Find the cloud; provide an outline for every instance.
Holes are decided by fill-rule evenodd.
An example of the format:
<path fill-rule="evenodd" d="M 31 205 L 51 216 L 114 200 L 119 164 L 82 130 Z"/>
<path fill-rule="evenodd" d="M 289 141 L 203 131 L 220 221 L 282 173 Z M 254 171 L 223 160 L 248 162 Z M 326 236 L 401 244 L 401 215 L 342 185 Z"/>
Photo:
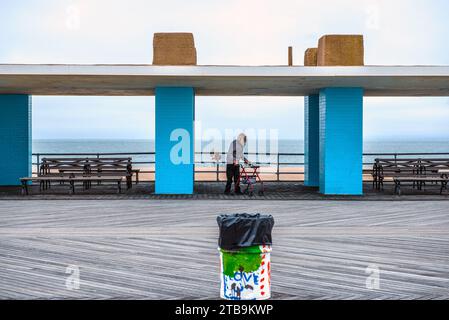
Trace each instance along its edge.
<path fill-rule="evenodd" d="M 294 64 L 302 64 L 303 50 L 317 45 L 318 37 L 328 33 L 361 33 L 365 35 L 366 64 L 449 64 L 449 45 L 446 40 L 449 28 L 446 14 L 449 10 L 449 2 L 442 0 L 419 1 L 403 0 L 340 0 L 291 1 L 247 0 L 169 0 L 163 1 L 123 0 L 34 0 L 24 1 L 2 0 L 0 14 L 0 63 L 152 63 L 152 33 L 163 31 L 189 31 L 194 33 L 200 64 L 278 65 L 287 64 L 287 46 L 294 46 Z M 227 127 L 236 113 L 245 118 L 255 116 L 259 126 L 271 126 L 291 129 L 288 134 L 302 134 L 302 99 L 242 98 L 206 98 L 198 103 L 199 117 L 211 125 L 220 126 L 219 118 Z M 446 116 L 447 99 L 389 99 L 367 100 L 365 136 L 377 136 L 382 133 L 396 135 L 412 133 L 425 105 L 425 118 L 434 125 L 427 129 L 430 134 L 441 136 L 441 115 Z M 58 104 L 71 104 L 74 108 L 57 117 L 77 117 L 83 107 L 79 101 L 91 106 L 92 113 L 99 98 L 64 98 L 36 99 L 34 113 L 37 120 L 35 128 L 38 134 L 45 127 L 46 121 L 42 114 L 47 107 L 55 117 L 60 111 Z M 108 105 L 110 126 L 116 125 L 112 117 L 123 108 L 124 100 L 141 113 L 141 119 L 154 116 L 143 111 L 148 105 L 146 101 L 104 98 Z M 140 138 L 152 128 L 146 121 L 140 121 L 123 125 Z M 377 125 L 382 117 L 405 124 L 394 132 L 385 126 Z M 107 132 L 86 125 L 85 129 L 93 134 Z M 136 123 L 146 128 L 140 131 L 135 130 Z M 258 107 L 254 113 L 252 104 Z"/>
<path fill-rule="evenodd" d="M 328 33 L 364 33 L 365 38 L 367 64 L 437 64 L 448 63 L 447 49 L 449 45 L 444 41 L 448 28 L 444 16 L 439 19 L 441 12 L 449 10 L 449 5 L 442 1 L 381 0 L 377 1 L 345 0 L 334 2 L 328 0 L 275 2 L 267 0 L 191 1 L 98 0 L 32 1 L 26 4 L 5 0 L 10 4 L 3 9 L 4 15 L 10 14 L 14 17 L 1 22 L 0 39 L 10 38 L 12 44 L 5 47 L 6 56 L 0 57 L 3 61 L 24 60 L 40 63 L 50 61 L 79 63 L 96 62 L 150 63 L 152 51 L 152 33 L 160 31 L 191 31 L 195 34 L 200 64 L 286 64 L 287 47 L 292 44 L 295 49 L 295 63 L 302 64 L 302 53 L 307 47 L 316 46 L 319 36 Z M 373 18 L 377 27 L 373 28 Z"/>
<path fill-rule="evenodd" d="M 447 128 L 447 120 L 449 117 L 449 108 L 445 102 L 446 98 L 391 98 L 364 98 L 364 135 L 369 139 L 394 139 L 406 137 L 413 140 L 432 139 L 436 138 L 449 140 L 449 131 Z"/>

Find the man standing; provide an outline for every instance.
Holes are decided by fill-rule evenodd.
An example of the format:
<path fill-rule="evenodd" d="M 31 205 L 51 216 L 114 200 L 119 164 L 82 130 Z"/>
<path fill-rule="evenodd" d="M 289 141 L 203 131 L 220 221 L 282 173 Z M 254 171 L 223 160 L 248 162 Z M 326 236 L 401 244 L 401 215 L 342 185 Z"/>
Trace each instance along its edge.
<path fill-rule="evenodd" d="M 226 163 L 227 161 L 226 172 L 227 182 L 224 194 L 230 194 L 231 189 L 232 181 L 234 181 L 234 186 L 235 194 L 242 194 L 239 184 L 240 172 L 240 167 L 239 163 L 241 159 L 246 163 L 250 162 L 244 157 L 244 148 L 246 144 L 247 138 L 245 134 L 241 133 L 230 145 L 227 155 Z"/>

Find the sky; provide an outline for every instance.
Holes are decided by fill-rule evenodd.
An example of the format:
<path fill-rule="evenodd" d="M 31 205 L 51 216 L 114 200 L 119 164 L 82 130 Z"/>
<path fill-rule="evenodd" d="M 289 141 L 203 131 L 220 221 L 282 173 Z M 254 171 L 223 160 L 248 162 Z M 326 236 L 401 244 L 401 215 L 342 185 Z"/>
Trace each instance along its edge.
<path fill-rule="evenodd" d="M 318 38 L 325 34 L 363 34 L 365 41 L 365 65 L 449 65 L 449 18 L 449 2 L 444 0 L 330 0 L 298 1 L 240 0 L 163 0 L 0 0 L 0 63 L 99 63 L 152 64 L 152 38 L 154 32 L 193 32 L 200 65 L 285 65 L 287 61 L 287 46 L 293 46 L 294 64 L 302 65 L 304 49 L 317 46 Z M 154 137 L 154 97 L 65 97 L 33 96 L 33 139 L 61 138 L 144 139 Z M 196 97 L 196 118 L 202 129 L 231 130 L 275 130 L 280 138 L 303 138 L 303 97 Z M 449 98 L 364 98 L 364 138 L 368 140 L 414 140 L 418 139 L 449 140 Z"/>

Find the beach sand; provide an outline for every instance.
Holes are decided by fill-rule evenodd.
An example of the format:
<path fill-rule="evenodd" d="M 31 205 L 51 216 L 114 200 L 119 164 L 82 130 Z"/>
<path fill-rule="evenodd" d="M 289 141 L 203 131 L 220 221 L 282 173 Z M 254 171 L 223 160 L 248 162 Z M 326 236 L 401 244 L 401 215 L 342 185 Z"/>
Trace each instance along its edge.
<path fill-rule="evenodd" d="M 282 167 L 278 170 L 280 171 L 279 178 L 280 181 L 296 181 L 300 182 L 304 181 L 304 167 L 302 166 Z M 196 166 L 195 171 L 195 181 L 217 181 L 217 166 L 203 167 Z M 260 167 L 260 176 L 263 181 L 277 181 L 276 166 Z M 134 167 L 141 170 L 138 178 L 142 181 L 154 181 L 154 173 L 150 173 L 147 171 L 154 171 L 154 166 L 148 166 L 140 165 Z M 372 181 L 372 177 L 370 173 L 371 167 L 364 167 L 363 181 Z M 219 168 L 218 181 L 226 181 L 225 166 L 220 166 Z"/>
<path fill-rule="evenodd" d="M 279 178 L 280 181 L 296 181 L 300 182 L 304 181 L 304 166 L 290 166 L 288 167 L 282 167 L 278 170 L 280 171 Z M 195 169 L 195 181 L 200 181 L 204 182 L 209 181 L 217 181 L 217 166 L 204 167 L 196 166 Z M 145 165 L 142 164 L 133 166 L 133 169 L 140 169 L 139 178 L 140 181 L 154 181 L 154 165 Z M 264 181 L 277 181 L 277 177 L 276 173 L 277 167 L 275 166 L 260 167 L 260 178 Z M 364 166 L 363 181 L 372 181 L 372 177 L 370 173 L 371 167 L 369 166 Z M 226 166 L 220 166 L 219 168 L 218 181 L 226 181 Z M 33 166 L 33 170 L 34 176 L 37 169 L 37 166 Z"/>

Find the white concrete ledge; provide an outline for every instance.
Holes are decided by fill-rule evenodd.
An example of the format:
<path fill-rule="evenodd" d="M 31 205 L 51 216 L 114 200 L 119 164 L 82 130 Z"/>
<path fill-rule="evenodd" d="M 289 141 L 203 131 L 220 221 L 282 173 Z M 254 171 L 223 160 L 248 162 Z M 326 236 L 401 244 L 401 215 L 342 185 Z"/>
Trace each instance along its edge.
<path fill-rule="evenodd" d="M 233 66 L 164 66 L 142 65 L 40 65 L 0 64 L 0 94 L 66 95 L 153 95 L 155 86 L 191 86 L 195 88 L 197 95 L 236 96 L 298 96 L 317 93 L 320 88 L 329 87 L 364 87 L 366 96 L 449 96 L 449 66 L 377 66 L 343 67 Z"/>

